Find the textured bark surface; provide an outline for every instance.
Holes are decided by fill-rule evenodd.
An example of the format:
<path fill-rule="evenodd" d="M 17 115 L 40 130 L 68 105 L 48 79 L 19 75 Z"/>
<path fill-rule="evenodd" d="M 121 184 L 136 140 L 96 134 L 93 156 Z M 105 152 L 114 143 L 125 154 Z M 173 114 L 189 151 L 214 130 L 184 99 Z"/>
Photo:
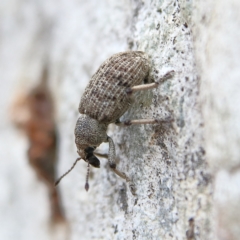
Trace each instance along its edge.
<path fill-rule="evenodd" d="M 0 103 L 1 130 L 0 139 L 0 210 L 0 239 L 72 239 L 138 239 L 237 239 L 239 228 L 239 147 L 239 96 L 238 92 L 239 82 L 238 58 L 239 54 L 239 3 L 233 0 L 203 3 L 199 1 L 151 1 L 85 1 L 81 0 L 65 1 L 21 1 L 14 0 L 1 3 L 0 14 L 0 32 L 1 36 L 0 51 L 1 82 Z M 68 224 L 49 227 L 50 206 L 46 187 L 40 182 L 27 164 L 26 152 L 28 148 L 28 143 L 24 134 L 15 129 L 12 122 L 24 115 L 12 107 L 12 100 L 19 101 L 20 94 L 26 94 L 38 84 L 43 71 L 48 65 L 49 75 L 49 86 L 53 95 L 56 111 L 55 115 L 58 131 L 58 172 L 59 176 L 71 167 L 77 156 L 74 140 L 74 129 L 79 114 L 78 109 L 80 98 L 89 80 L 103 61 L 115 53 L 128 50 L 138 50 L 146 52 L 150 56 L 151 68 L 150 75 L 155 82 L 168 71 L 175 70 L 174 77 L 165 81 L 156 89 L 137 94 L 134 104 L 122 119 L 161 118 L 171 116 L 175 123 L 123 127 L 110 126 L 108 133 L 115 142 L 119 168 L 129 175 L 136 186 L 136 196 L 132 195 L 128 185 L 109 170 L 106 159 L 101 159 L 101 169 L 91 169 L 89 193 L 84 190 L 87 167 L 86 163 L 80 161 L 72 173 L 63 179 L 59 187 Z M 102 144 L 98 152 L 106 153 L 108 148 L 107 144 Z M 211 165 L 213 179 L 209 171 L 207 161 Z M 215 202 L 212 206 L 213 188 L 215 192 Z"/>
<path fill-rule="evenodd" d="M 239 239 L 240 233 L 240 209 L 239 205 L 240 199 L 240 150 L 239 146 L 240 140 L 240 97 L 239 93 L 240 85 L 240 71 L 239 64 L 240 48 L 239 44 L 240 38 L 240 33 L 238 29 L 240 25 L 240 18 L 239 14 L 240 6 L 240 1 L 232 0 L 227 2 L 222 1 L 210 1 L 203 3 L 203 1 L 197 1 L 194 21 L 196 23 L 194 31 L 194 36 L 196 47 L 196 54 L 199 71 L 201 75 L 201 91 L 202 107 L 205 124 L 204 130 L 207 159 L 211 168 L 214 178 L 214 202 L 213 209 L 215 224 L 214 235 L 214 239 L 228 240 L 233 239 Z"/>

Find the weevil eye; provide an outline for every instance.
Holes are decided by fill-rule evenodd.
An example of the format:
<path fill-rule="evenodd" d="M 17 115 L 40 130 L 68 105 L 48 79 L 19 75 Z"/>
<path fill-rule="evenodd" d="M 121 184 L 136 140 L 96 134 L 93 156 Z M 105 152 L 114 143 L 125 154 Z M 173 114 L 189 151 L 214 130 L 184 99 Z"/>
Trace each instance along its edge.
<path fill-rule="evenodd" d="M 100 168 L 100 162 L 98 158 L 96 156 L 92 155 L 88 158 L 88 160 L 89 164 L 94 167 L 99 168 Z"/>

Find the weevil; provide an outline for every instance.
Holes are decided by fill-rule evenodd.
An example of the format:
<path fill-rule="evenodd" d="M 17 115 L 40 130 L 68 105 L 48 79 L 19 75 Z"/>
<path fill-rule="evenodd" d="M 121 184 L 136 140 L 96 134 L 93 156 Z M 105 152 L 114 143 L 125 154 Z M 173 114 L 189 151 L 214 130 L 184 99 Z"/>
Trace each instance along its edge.
<path fill-rule="evenodd" d="M 74 168 L 77 162 L 82 159 L 88 164 L 88 169 L 86 179 L 85 189 L 88 191 L 89 187 L 88 178 L 90 165 L 97 168 L 101 167 L 99 159 L 95 156 L 94 151 L 102 142 L 109 142 L 108 162 L 111 170 L 116 174 L 127 181 L 131 181 L 125 173 L 120 171 L 116 168 L 115 153 L 115 146 L 112 138 L 107 135 L 107 129 L 109 124 L 114 123 L 118 125 L 122 125 L 129 126 L 133 124 L 151 124 L 160 122 L 169 121 L 169 118 L 160 120 L 154 119 L 147 119 L 131 120 L 123 122 L 120 121 L 120 117 L 126 112 L 134 100 L 134 92 L 144 90 L 155 88 L 160 84 L 158 83 L 173 76 L 173 71 L 169 72 L 162 77 L 159 82 L 155 82 L 146 84 L 142 84 L 149 78 L 150 64 L 149 59 L 146 53 L 139 51 L 129 51 L 116 54 L 104 61 L 97 71 L 92 77 L 82 96 L 79 106 L 80 117 L 78 118 L 75 129 L 75 141 L 77 148 L 77 152 L 80 157 L 76 160 L 71 168 L 56 181 L 55 185 Z"/>

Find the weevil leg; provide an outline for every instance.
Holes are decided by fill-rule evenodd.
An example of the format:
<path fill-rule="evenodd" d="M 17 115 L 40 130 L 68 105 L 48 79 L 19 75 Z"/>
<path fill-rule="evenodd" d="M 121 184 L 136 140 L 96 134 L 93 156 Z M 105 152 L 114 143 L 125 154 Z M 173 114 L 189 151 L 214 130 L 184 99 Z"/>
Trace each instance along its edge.
<path fill-rule="evenodd" d="M 96 156 L 108 159 L 108 154 L 104 153 L 94 152 L 94 156 L 95 154 Z"/>
<path fill-rule="evenodd" d="M 115 154 L 115 146 L 113 141 L 109 136 L 108 139 L 107 139 L 109 143 L 109 150 L 108 159 L 109 165 L 112 171 L 120 177 L 124 179 L 128 182 L 130 181 L 130 180 L 125 173 L 120 171 L 116 169 Z"/>
<path fill-rule="evenodd" d="M 148 84 L 144 84 L 131 87 L 126 89 L 126 93 L 130 95 L 135 92 L 137 91 L 146 90 L 150 89 L 157 88 L 159 84 L 168 79 L 173 77 L 174 73 L 174 71 L 170 71 L 168 72 L 163 76 L 159 79 L 159 81 L 152 83 Z"/>
<path fill-rule="evenodd" d="M 140 124 L 152 124 L 165 123 L 169 123 L 173 121 L 174 120 L 170 117 L 164 117 L 166 118 L 158 119 L 143 119 L 129 120 L 121 122 L 121 121 L 118 120 L 114 123 L 118 126 L 128 126 Z"/>

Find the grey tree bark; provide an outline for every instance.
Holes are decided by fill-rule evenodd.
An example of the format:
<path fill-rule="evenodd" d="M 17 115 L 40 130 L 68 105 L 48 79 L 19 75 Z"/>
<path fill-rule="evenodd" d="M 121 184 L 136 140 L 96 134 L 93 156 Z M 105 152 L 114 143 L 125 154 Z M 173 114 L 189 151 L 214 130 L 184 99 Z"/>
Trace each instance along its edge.
<path fill-rule="evenodd" d="M 0 31 L 2 38 L 0 48 L 0 61 L 2 81 L 1 96 L 1 160 L 0 173 L 1 193 L 1 225 L 0 238 L 5 239 L 105 239 L 157 239 L 237 239 L 239 235 L 239 150 L 238 145 L 240 136 L 238 102 L 239 77 L 238 58 L 240 52 L 239 45 L 239 4 L 236 0 L 215 2 L 210 0 L 204 3 L 200 1 L 131 1 L 127 0 L 121 1 L 21 1 L 13 0 L 1 5 Z M 58 171 L 59 176 L 71 167 L 77 156 L 73 133 L 78 115 L 78 105 L 82 94 L 90 78 L 104 60 L 119 51 L 140 50 L 148 54 L 152 62 L 151 78 L 156 81 L 169 70 L 175 70 L 174 77 L 164 82 L 157 88 L 137 95 L 135 102 L 122 119 L 161 118 L 169 115 L 174 119 L 173 123 L 124 127 L 110 126 L 108 133 L 115 142 L 118 161 L 118 168 L 126 172 L 134 182 L 137 194 L 133 196 L 127 183 L 110 171 L 106 159 L 101 159 L 101 169 L 91 169 L 90 189 L 87 193 L 84 188 L 87 165 L 81 160 L 71 174 L 64 178 L 59 187 L 68 224 L 52 230 L 48 229 L 49 208 L 45 186 L 37 180 L 27 163 L 25 154 L 28 144 L 25 136 L 16 131 L 11 121 L 16 114 L 5 114 L 12 106 L 11 102 L 21 94 L 30 91 L 38 82 L 43 70 L 47 65 L 49 72 L 49 86 L 53 94 L 56 107 L 56 118 L 59 144 L 58 149 L 59 162 Z M 109 147 L 103 143 L 98 150 L 105 153 Z"/>
<path fill-rule="evenodd" d="M 237 30 L 240 25 L 240 18 L 238 13 L 240 8 L 240 2 L 234 0 L 229 2 L 219 1 L 196 2 L 194 20 L 196 24 L 194 34 L 197 64 L 198 65 L 201 78 L 201 97 L 202 109 L 204 120 L 204 132 L 206 155 L 212 174 L 214 178 L 213 185 L 214 192 L 213 201 L 213 218 L 214 226 L 213 231 L 215 239 L 238 239 L 240 235 L 240 230 L 239 226 L 240 220 L 240 210 L 239 206 L 240 196 L 240 179 L 239 162 L 240 158 L 239 143 L 240 136 L 239 125 L 240 116 L 239 105 L 240 100 L 239 95 L 240 84 L 239 79 L 240 75 L 239 66 L 239 60 L 240 49 L 239 45 L 240 35 L 239 31 Z"/>

